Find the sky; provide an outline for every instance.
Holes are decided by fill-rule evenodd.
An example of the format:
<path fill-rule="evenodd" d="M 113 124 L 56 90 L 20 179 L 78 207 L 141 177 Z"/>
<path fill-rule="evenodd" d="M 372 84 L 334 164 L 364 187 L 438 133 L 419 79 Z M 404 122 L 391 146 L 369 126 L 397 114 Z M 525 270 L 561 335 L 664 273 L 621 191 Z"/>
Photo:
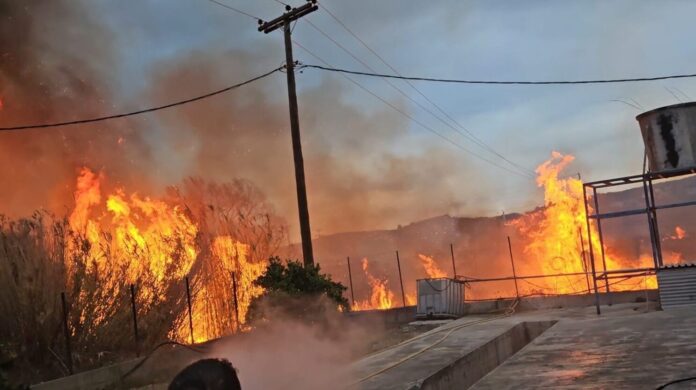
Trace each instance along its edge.
<path fill-rule="evenodd" d="M 297 79 L 309 203 L 314 234 L 388 228 L 437 215 L 478 216 L 527 211 L 543 203 L 542 193 L 530 175 L 520 174 L 498 154 L 531 172 L 555 151 L 577 157 L 567 174 L 594 180 L 639 173 L 642 167 L 643 145 L 635 115 L 654 108 L 691 100 L 696 96 L 696 79 L 624 84 L 559 86 L 510 86 L 413 83 L 420 93 L 404 82 L 357 76 L 347 77 L 314 69 L 304 69 Z M 323 0 L 324 6 L 402 75 L 447 78 L 503 80 L 564 80 L 641 77 L 696 72 L 695 1 L 483 1 Z M 35 28 L 58 54 L 84 49 L 82 62 L 94 61 L 95 73 L 109 90 L 107 110 L 118 112 L 181 99 L 240 82 L 284 63 L 282 35 L 258 33 L 255 20 L 206 0 L 85 0 L 65 3 L 82 10 L 90 24 L 81 25 L 80 17 L 56 30 Z M 258 185 L 297 235 L 285 76 L 277 73 L 251 87 L 178 109 L 126 123 L 137 136 L 139 147 L 121 154 L 148 173 L 152 188 L 175 184 L 190 174 L 221 181 L 244 178 Z M 367 69 L 308 23 L 313 24 L 377 72 L 393 73 L 322 8 L 295 24 L 292 39 L 333 66 L 363 71 Z M 280 15 L 284 7 L 274 0 L 218 0 L 245 12 L 268 20 Z M 442 110 L 497 153 L 489 153 L 419 106 L 443 118 Z M 109 57 L 89 53 L 89 43 L 97 29 L 110 37 Z M 295 45 L 295 58 L 304 64 L 321 64 L 310 53 Z M 93 163 L 108 176 L 122 163 L 113 159 Z M 116 175 L 125 184 L 129 176 L 144 175 L 138 168 Z M 67 30 L 75 40 L 58 39 Z"/>

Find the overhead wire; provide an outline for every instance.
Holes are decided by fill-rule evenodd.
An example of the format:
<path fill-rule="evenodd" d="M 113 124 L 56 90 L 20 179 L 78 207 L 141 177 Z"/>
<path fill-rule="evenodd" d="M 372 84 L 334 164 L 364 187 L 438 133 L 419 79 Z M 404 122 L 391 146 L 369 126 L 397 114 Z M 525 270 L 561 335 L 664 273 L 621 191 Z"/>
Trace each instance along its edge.
<path fill-rule="evenodd" d="M 680 74 L 661 76 L 630 78 L 604 79 L 572 80 L 556 80 L 542 81 L 538 80 L 532 81 L 506 80 L 477 80 L 455 79 L 440 78 L 419 76 L 407 76 L 392 74 L 366 72 L 354 70 L 310 64 L 305 64 L 304 68 L 313 68 L 333 72 L 364 76 L 416 81 L 463 84 L 479 84 L 502 85 L 568 85 L 591 84 L 630 83 L 631 82 L 645 82 L 672 79 L 695 78 L 696 74 Z"/>
<path fill-rule="evenodd" d="M 39 124 L 34 124 L 14 126 L 0 127 L 0 131 L 10 131 L 34 129 L 75 125 L 99 122 L 115 119 L 139 115 L 158 111 L 187 104 L 212 97 L 246 85 L 267 77 L 284 68 L 284 65 L 264 73 L 260 75 L 239 83 L 201 95 L 158 106 L 123 113 L 85 119 Z"/>
<path fill-rule="evenodd" d="M 389 80 L 384 78 L 385 82 L 407 99 L 442 123 L 449 128 L 475 143 L 477 143 L 475 139 L 462 132 L 451 124 L 413 98 L 408 94 Z M 358 57 L 328 34 L 309 20 L 304 20 L 307 24 L 318 32 L 347 54 L 366 68 L 374 72 L 374 68 Z M 530 175 L 533 173 L 531 173 L 523 168 L 522 173 Z M 477 145 L 481 146 L 480 143 Z"/>
<path fill-rule="evenodd" d="M 224 3 L 220 2 L 216 0 L 206 0 L 217 5 L 228 9 L 236 12 L 242 15 L 252 18 L 256 20 L 260 20 L 262 19 L 251 14 L 236 8 Z"/>
<path fill-rule="evenodd" d="M 500 165 L 493 161 L 470 150 L 447 137 L 436 130 L 415 118 L 365 87 L 356 81 L 344 74 L 343 77 L 361 89 L 374 97 L 392 109 L 408 119 L 412 122 L 432 133 L 461 150 L 471 155 L 496 167 L 521 177 L 528 178 L 532 178 L 535 176 L 525 173 L 519 172 L 502 165 Z M 326 65 L 329 68 L 333 66 L 315 54 L 295 40 L 293 38 L 292 43 L 320 62 Z M 236 8 L 227 6 L 225 4 L 215 0 L 207 0 L 213 3 L 254 19 L 260 19 L 255 16 Z M 300 65 L 298 69 L 302 69 L 306 65 Z"/>
<path fill-rule="evenodd" d="M 390 108 L 419 126 L 424 129 L 430 132 L 459 149 L 498 168 L 521 177 L 530 178 L 529 176 L 514 170 L 510 169 L 484 157 L 459 144 L 437 131 L 433 128 L 420 121 L 367 88 L 353 79 L 345 75 L 342 76 L 362 90 L 379 100 Z M 297 41 L 293 39 L 293 43 L 317 60 L 330 66 L 328 62 L 312 52 Z"/>
<path fill-rule="evenodd" d="M 533 176 L 535 173 L 527 168 L 509 159 L 479 138 L 472 132 L 464 126 L 424 93 L 409 80 L 404 80 L 414 91 L 434 107 L 438 111 L 459 128 L 454 128 L 454 130 L 466 138 L 468 138 L 481 147 L 500 158 L 512 166 L 517 168 L 524 172 L 531 173 Z M 359 42 L 363 46 L 386 66 L 397 75 L 401 75 L 400 72 L 380 55 L 351 29 L 327 7 L 321 1 L 318 3 L 325 12 L 345 30 Z M 367 67 L 374 72 L 374 69 Z M 466 134 L 462 133 L 463 130 Z"/>

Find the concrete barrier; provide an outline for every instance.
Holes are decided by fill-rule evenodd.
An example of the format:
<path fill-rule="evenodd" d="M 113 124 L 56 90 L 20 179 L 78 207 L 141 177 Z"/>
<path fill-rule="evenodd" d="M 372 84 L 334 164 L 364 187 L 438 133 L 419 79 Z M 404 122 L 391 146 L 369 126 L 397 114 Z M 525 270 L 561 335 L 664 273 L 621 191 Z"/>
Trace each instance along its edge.
<path fill-rule="evenodd" d="M 517 324 L 510 329 L 452 363 L 444 367 L 423 381 L 419 389 L 426 390 L 466 389 L 470 387 L 549 328 L 554 325 L 557 321 L 541 321 L 537 322 L 525 322 Z"/>
<path fill-rule="evenodd" d="M 582 295 L 548 296 L 528 297 L 522 298 L 517 307 L 517 311 L 537 310 L 574 307 L 586 307 L 595 305 L 595 294 L 584 294 Z M 644 290 L 642 291 L 623 291 L 598 294 L 600 295 L 600 305 L 606 305 L 624 303 L 632 303 L 646 300 L 651 301 L 658 301 L 659 297 L 657 290 Z M 499 300 L 467 302 L 465 310 L 466 314 L 484 314 L 507 309 L 514 301 L 514 299 L 499 299 Z"/>
<path fill-rule="evenodd" d="M 94 390 L 127 389 L 140 387 L 146 384 L 168 382 L 173 376 L 191 362 L 201 357 L 200 354 L 184 348 L 176 346 L 157 350 L 152 356 L 131 374 L 124 378 L 125 374 L 142 362 L 144 358 L 139 358 L 79 373 L 69 376 L 37 384 L 31 386 L 31 390 L 60 390 L 64 389 L 81 390 Z"/>
<path fill-rule="evenodd" d="M 396 325 L 405 324 L 415 320 L 416 314 L 416 306 L 408 306 L 404 307 L 382 310 L 369 310 L 349 312 L 345 314 L 350 320 L 367 321 L 373 321 L 380 322 L 386 325 Z"/>

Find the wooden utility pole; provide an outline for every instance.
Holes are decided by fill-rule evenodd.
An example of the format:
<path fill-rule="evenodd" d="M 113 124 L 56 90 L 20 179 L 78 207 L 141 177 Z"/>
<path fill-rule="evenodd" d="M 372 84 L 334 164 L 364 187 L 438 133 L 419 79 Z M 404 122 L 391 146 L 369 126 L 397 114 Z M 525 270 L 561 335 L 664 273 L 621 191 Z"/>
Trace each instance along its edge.
<path fill-rule="evenodd" d="M 291 131 L 293 150 L 297 194 L 303 257 L 305 266 L 313 265 L 314 263 L 307 197 L 305 182 L 304 165 L 301 144 L 300 131 L 294 69 L 295 65 L 292 52 L 291 23 L 296 20 L 318 9 L 317 0 L 313 0 L 298 8 L 286 7 L 286 11 L 283 15 L 268 22 L 259 21 L 259 30 L 267 34 L 282 27 L 284 32 L 284 37 L 286 57 L 286 69 L 288 89 L 289 104 Z"/>

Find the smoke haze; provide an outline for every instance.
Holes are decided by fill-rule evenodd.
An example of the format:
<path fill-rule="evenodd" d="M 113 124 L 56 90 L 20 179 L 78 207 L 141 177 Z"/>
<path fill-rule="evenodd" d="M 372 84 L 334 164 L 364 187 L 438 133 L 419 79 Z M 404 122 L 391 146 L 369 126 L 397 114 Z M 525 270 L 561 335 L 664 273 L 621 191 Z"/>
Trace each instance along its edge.
<path fill-rule="evenodd" d="M 284 77 L 278 74 L 229 94 L 160 113 L 121 120 L 78 126 L 4 133 L 0 139 L 0 163 L 6 168 L 0 171 L 0 212 L 14 216 L 25 215 L 39 207 L 61 212 L 71 207 L 74 178 L 81 165 L 102 171 L 113 184 L 149 195 L 193 175 L 220 182 L 245 177 L 258 186 L 293 228 L 296 224 L 296 201 Z M 118 73 L 117 65 L 129 47 L 95 15 L 95 8 L 88 2 L 3 0 L 0 10 L 4 20 L 0 51 L 4 53 L 0 82 L 0 94 L 5 104 L 0 114 L 4 125 L 51 122 L 98 116 L 177 100 L 239 82 L 267 70 L 257 65 L 264 62 L 261 52 L 214 47 L 182 51 L 166 56 L 152 67 L 138 96 L 122 97 L 123 88 L 113 76 Z M 475 179 L 483 187 L 483 177 L 452 166 L 463 159 L 454 150 L 413 134 L 407 121 L 384 108 L 364 107 L 351 103 L 344 82 L 334 77 L 308 78 L 300 73 L 299 82 L 310 86 L 300 91 L 301 117 L 310 207 L 315 235 L 348 230 L 361 230 L 389 226 L 439 213 L 458 212 L 467 206 L 458 192 L 462 181 Z M 396 102 L 404 112 L 409 106 Z"/>

